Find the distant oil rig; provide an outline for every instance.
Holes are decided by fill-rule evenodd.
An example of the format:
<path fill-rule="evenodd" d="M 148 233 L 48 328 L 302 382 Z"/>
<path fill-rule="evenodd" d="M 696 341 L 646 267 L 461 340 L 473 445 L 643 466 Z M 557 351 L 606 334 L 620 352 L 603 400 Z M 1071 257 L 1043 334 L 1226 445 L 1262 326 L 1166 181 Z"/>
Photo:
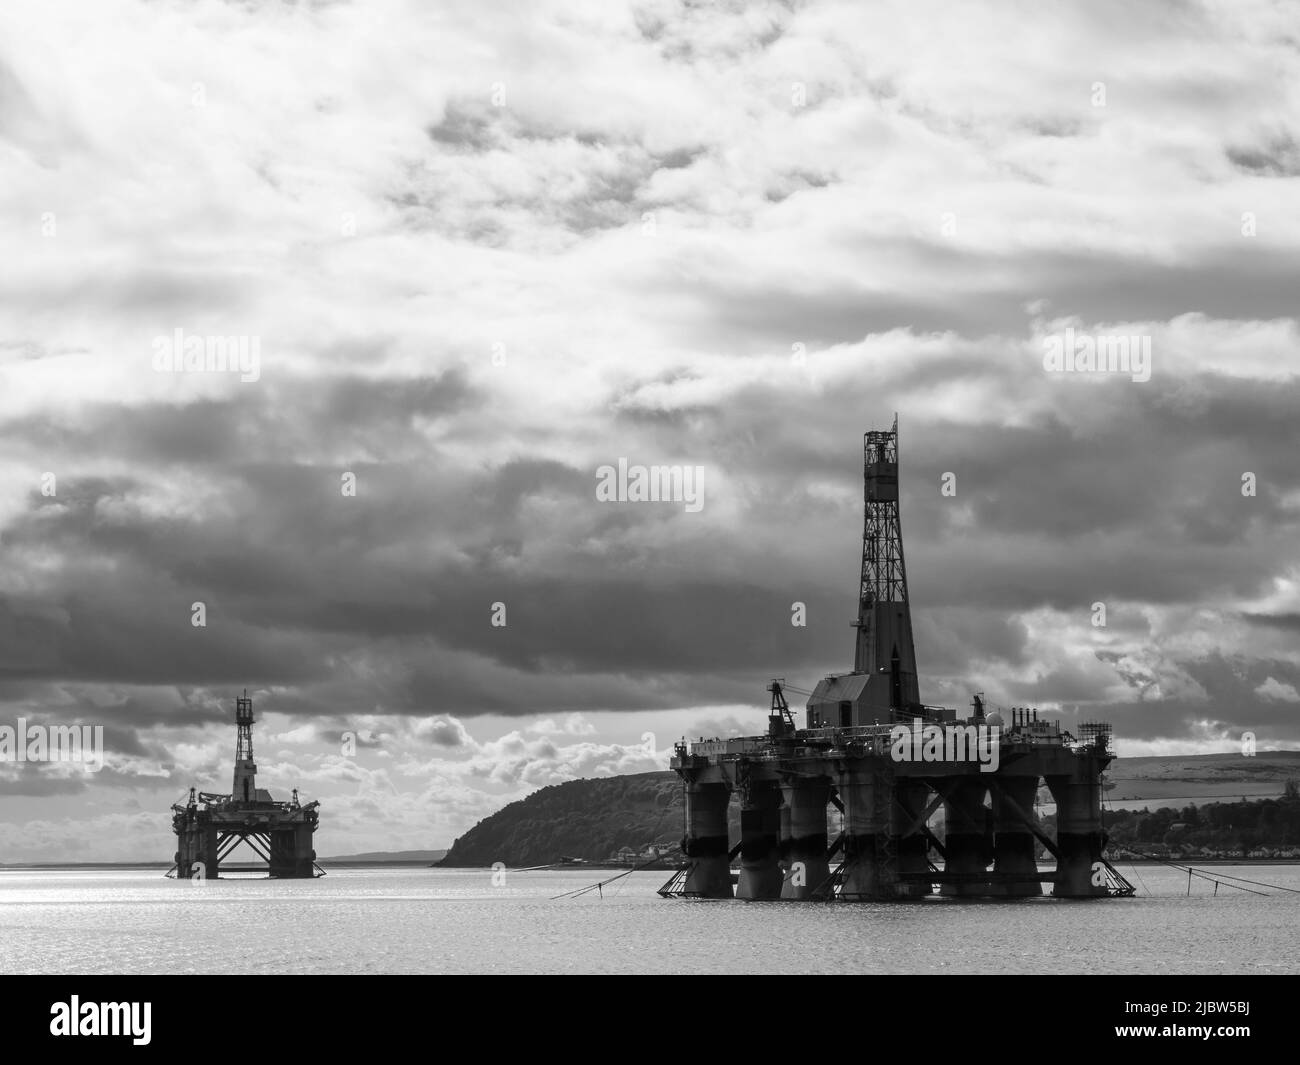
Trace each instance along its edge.
<path fill-rule="evenodd" d="M 309 878 L 325 874 L 316 863 L 312 837 L 318 823 L 318 800 L 301 806 L 296 788 L 289 802 L 274 801 L 268 790 L 255 787 L 256 768 L 252 743 L 253 707 L 246 690 L 236 701 L 237 738 L 232 793 L 228 794 L 198 793 L 191 787 L 186 805 L 173 804 L 173 830 L 179 840 L 174 865 L 167 875 L 185 879 L 218 878 L 221 864 L 243 842 L 264 862 L 271 878 Z"/>
<path fill-rule="evenodd" d="M 1050 883 L 1052 896 L 1074 898 L 1129 897 L 1135 890 L 1102 856 L 1105 838 L 1101 817 L 1101 775 L 1112 759 L 1109 724 L 1080 724 L 1078 739 L 1028 709 L 1013 709 L 1009 723 L 998 713 L 986 714 L 982 695 L 974 696 L 972 715 L 959 721 L 955 710 L 920 703 L 899 513 L 897 416 L 891 429 L 868 431 L 864 437 L 864 529 L 854 671 L 824 678 L 808 696 L 805 728 L 796 728 L 780 680 L 772 683 L 768 734 L 677 744 L 671 766 L 682 779 L 685 793 L 684 864 L 658 893 L 666 897 L 733 898 L 732 859 L 741 858 L 733 896 L 742 899 L 901 901 L 938 894 L 959 897 L 1035 897 Z M 1058 809 L 1055 839 L 1045 832 L 1032 811 L 1041 781 L 1046 782 Z M 727 811 L 733 793 L 740 799 L 740 840 L 729 840 Z M 842 832 L 829 842 L 828 803 L 842 814 Z M 1054 870 L 1040 871 L 1035 857 L 1039 842 L 1055 860 Z M 930 831 L 929 820 L 942 806 L 945 838 Z"/>

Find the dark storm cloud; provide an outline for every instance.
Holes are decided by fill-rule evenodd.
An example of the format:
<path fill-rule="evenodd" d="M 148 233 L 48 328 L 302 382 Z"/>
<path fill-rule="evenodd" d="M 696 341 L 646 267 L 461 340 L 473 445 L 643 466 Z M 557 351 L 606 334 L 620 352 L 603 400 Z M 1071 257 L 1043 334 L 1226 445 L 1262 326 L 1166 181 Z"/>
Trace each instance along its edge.
<path fill-rule="evenodd" d="M 1174 382 L 1154 380 L 1147 387 L 1108 381 L 1111 416 L 1104 427 L 1084 435 L 1053 419 L 1025 427 L 917 425 L 915 454 L 908 456 L 914 502 L 911 515 L 924 539 L 926 530 L 943 528 L 954 508 L 938 492 L 928 491 L 947 470 L 957 474 L 958 500 L 973 508 L 981 535 L 1046 535 L 1089 553 L 1088 537 L 1132 535 L 1169 549 L 1240 547 L 1265 531 L 1284 536 L 1300 517 L 1283 499 L 1300 489 L 1300 471 L 1291 458 L 1300 442 L 1300 427 L 1292 414 L 1300 398 L 1300 386 L 1209 377 L 1201 382 L 1206 391 L 1195 409 L 1180 407 Z M 1143 589 L 1155 598 L 1226 590 L 1210 572 L 1201 588 Z M 1208 564 L 1248 573 L 1252 560 L 1240 550 Z M 1241 491 L 1244 470 L 1258 475 L 1258 496 L 1245 500 Z M 1272 573 L 1276 559 L 1259 559 L 1261 577 Z"/>
<path fill-rule="evenodd" d="M 800 493 L 800 481 L 814 472 L 840 481 L 850 502 L 859 476 L 852 459 L 853 426 L 823 451 L 770 433 L 724 455 L 688 442 L 694 436 L 744 440 L 717 411 L 689 426 L 675 419 L 663 440 L 723 460 L 730 473 L 764 486 L 748 520 L 758 521 L 768 505 L 833 529 L 837 563 L 782 573 L 746 544 L 672 547 L 683 521 L 630 506 L 595 506 L 591 473 L 553 461 L 517 460 L 471 480 L 458 479 L 453 527 L 463 539 L 463 562 L 383 564 L 381 546 L 418 540 L 422 528 L 448 527 L 435 502 L 447 496 L 437 466 L 360 468 L 364 506 L 348 509 L 337 502 L 337 471 L 277 466 L 241 467 L 236 492 L 248 507 L 242 524 L 95 520 L 96 502 L 127 485 L 73 484 L 56 506 L 42 500 L 40 525 L 18 523 L 5 536 L 9 546 L 56 546 L 74 560 L 110 555 L 117 573 L 134 573 L 135 604 L 125 613 L 93 575 L 82 575 L 61 601 L 66 614 L 39 616 L 10 601 L 4 615 L 14 653 L 8 674 L 163 683 L 304 683 L 325 669 L 320 641 L 335 651 L 374 640 L 425 641 L 478 654 L 518 671 L 705 672 L 720 662 L 741 673 L 775 660 L 805 667 L 848 649 L 849 639 L 819 621 L 852 611 L 856 505 L 829 506 Z M 1277 570 L 1278 559 L 1248 548 L 1262 528 L 1279 534 L 1296 520 L 1278 501 L 1297 488 L 1291 408 L 1296 389 L 1219 379 L 1195 417 L 1166 404 L 1160 386 L 1108 385 L 1118 402 L 1107 432 L 1083 438 L 1054 421 L 1019 429 L 906 423 L 905 525 L 918 612 L 973 605 L 1010 612 L 1045 605 L 1084 611 L 1093 599 L 1136 594 L 1151 601 L 1186 602 L 1208 593 L 1252 593 Z M 573 549 L 566 576 L 519 570 L 517 564 L 544 532 L 520 527 L 519 509 L 528 498 L 566 499 L 590 538 L 615 537 L 599 557 Z M 440 407 L 417 388 L 390 407 L 369 395 L 314 404 L 340 412 L 342 436 Z M 616 548 L 617 537 L 656 522 L 667 558 L 694 571 L 688 579 L 646 580 L 642 561 Z M 711 556 L 739 548 L 762 583 L 708 580 Z M 962 532 L 936 486 L 949 468 L 958 474 L 958 503 L 974 513 L 975 526 Z M 1019 628 L 992 625 L 980 650 L 1016 660 Z M 459 708 L 438 697 L 438 709 L 530 709 L 522 693 L 506 693 Z M 790 601 L 805 601 L 817 622 L 807 630 L 789 627 Z M 487 608 L 499 598 L 507 601 L 512 623 L 500 630 L 486 624 Z M 1241 469 L 1257 468 L 1262 492 L 1249 502 L 1239 495 Z M 187 624 L 190 601 L 206 601 L 212 615 L 206 632 Z M 1014 538 L 1059 549 L 1003 555 L 999 545 Z M 1155 450 L 1156 437 L 1188 442 L 1186 448 Z M 146 417 L 137 426 L 154 443 L 157 425 Z M 1011 642 L 987 644 L 1002 631 Z"/>
<path fill-rule="evenodd" d="M 1148 739 L 1191 733 L 1202 727 L 1227 734 L 1238 741 L 1242 732 L 1250 731 L 1262 736 L 1293 742 L 1300 704 L 1263 698 L 1254 691 L 1268 677 L 1285 678 L 1294 685 L 1300 678 L 1300 672 L 1292 663 L 1266 660 L 1248 661 L 1212 654 L 1185 664 L 1187 671 L 1205 690 L 1207 698 L 1203 700 L 1167 699 L 1142 699 L 1127 703 L 1103 704 L 1076 711 L 1086 718 L 1092 716 L 1112 720 L 1118 734 L 1135 739 Z"/>
<path fill-rule="evenodd" d="M 1262 176 L 1281 177 L 1291 177 L 1300 176 L 1300 145 L 1288 132 L 1284 131 L 1264 140 L 1258 146 L 1229 148 L 1226 155 L 1234 165 L 1245 171 Z"/>
<path fill-rule="evenodd" d="M 229 709 L 184 685 L 162 687 L 120 688 L 108 699 L 93 685 L 70 683 L 51 684 L 42 680 L 17 680 L 6 678 L 0 682 L 0 698 L 12 714 L 49 715 L 56 723 L 105 724 L 106 743 L 111 742 L 114 749 L 127 754 L 152 755 L 158 751 L 145 744 L 132 731 L 115 732 L 115 722 L 131 726 L 151 726 L 163 724 L 181 727 L 229 720 Z"/>
<path fill-rule="evenodd" d="M 376 441 L 388 450 L 399 450 L 415 441 L 425 446 L 413 423 L 465 412 L 484 400 L 455 369 L 434 376 L 402 380 L 370 380 L 352 375 L 290 385 L 270 383 L 238 393 L 233 399 L 200 399 L 182 404 L 156 402 L 132 408 L 129 414 L 114 404 L 91 404 L 72 416 L 29 416 L 0 423 L 0 439 L 45 453 L 53 463 L 60 453 L 77 454 L 99 450 L 126 458 L 141 468 L 167 469 L 182 465 L 254 465 L 289 449 L 361 449 Z M 101 482 L 82 478 L 47 501 L 52 505 L 62 502 L 69 489 L 75 501 L 98 489 Z"/>
<path fill-rule="evenodd" d="M 1028 663 L 1028 631 L 1024 622 L 1015 617 L 990 612 L 978 606 L 945 608 L 941 610 L 922 607 L 915 610 L 913 616 L 914 635 L 918 648 L 918 664 L 923 669 L 941 676 L 958 675 L 976 663 L 996 662 L 1007 665 L 1018 666 Z"/>
<path fill-rule="evenodd" d="M 54 500 L 32 495 L 30 512 L 4 533 L 6 551 L 58 551 L 66 566 L 37 594 L 0 603 L 9 680 L 197 687 L 217 692 L 249 685 L 273 686 L 261 705 L 289 715 L 534 713 L 599 708 L 631 710 L 753 698 L 756 677 L 777 671 L 805 681 L 849 665 L 860 517 L 860 411 L 875 402 L 871 375 L 847 383 L 829 422 L 824 400 L 753 383 L 730 403 L 701 402 L 686 411 L 640 410 L 626 389 L 611 398 L 615 424 L 635 433 L 644 454 L 707 457 L 710 470 L 751 487 L 731 537 L 702 540 L 681 511 L 594 501 L 594 470 L 547 458 L 517 458 L 471 473 L 425 450 L 420 461 L 356 464 L 358 497 L 339 495 L 339 468 L 267 461 L 277 453 L 366 441 L 415 446 L 414 422 L 472 412 L 481 397 L 458 377 L 381 386 L 333 381 L 299 388 L 292 408 L 257 390 L 238 408 L 206 401 L 178 410 L 149 406 L 124 419 L 100 409 L 78 426 L 20 426 L 39 446 L 74 451 L 99 444 L 136 460 L 135 478 L 67 480 Z M 904 522 L 922 664 L 934 677 L 977 678 L 982 661 L 1024 667 L 1031 650 L 1017 612 L 1048 606 L 1085 616 L 1093 600 L 1133 598 L 1177 604 L 1258 591 L 1279 571 L 1298 516 L 1282 501 L 1297 491 L 1295 386 L 1205 375 L 1178 382 L 1105 382 L 1087 394 L 1111 411 L 1102 431 L 1085 433 L 1047 414 L 1015 428 L 904 415 Z M 901 394 L 943 383 L 1023 380 L 1018 364 L 949 356 L 891 369 Z M 225 502 L 208 513 L 162 517 L 125 504 L 184 461 L 197 487 Z M 112 720 L 126 726 L 226 720 L 220 700 L 204 693 L 190 711 L 136 697 L 112 708 Z M 1029 682 L 1005 681 L 1007 697 L 1084 699 L 1096 677 L 1058 665 Z M 587 697 L 546 685 L 555 677 L 607 677 Z M 563 516 L 567 534 L 532 523 L 529 508 L 539 501 Z M 792 546 L 812 530 L 823 551 L 770 550 L 782 525 Z M 217 457 L 179 447 L 189 424 Z M 695 375 L 669 371 L 646 383 L 691 387 Z M 1240 496 L 1241 470 L 1259 473 L 1258 497 Z M 189 625 L 194 600 L 208 604 L 207 629 Z M 350 674 L 362 662 L 383 677 L 359 686 Z M 448 539 L 449 553 L 420 547 L 431 530 Z M 488 623 L 495 601 L 508 605 L 507 627 Z M 957 497 L 940 495 L 940 477 L 956 472 Z M 789 624 L 795 600 L 808 608 L 807 627 Z M 1191 380 L 1202 386 L 1190 406 L 1179 389 Z M 815 481 L 836 486 L 834 500 L 809 488 Z M 616 428 L 607 461 L 627 445 Z M 726 559 L 736 576 L 711 575 Z"/>
<path fill-rule="evenodd" d="M 1252 613 L 1247 613 L 1242 616 L 1249 624 L 1277 628 L 1288 632 L 1293 631 L 1300 632 L 1300 614 L 1264 615 Z"/>
<path fill-rule="evenodd" d="M 951 330 L 968 336 L 1014 333 L 1027 325 L 1026 303 L 1043 299 L 1055 314 L 1077 316 L 1089 321 L 1132 321 L 1165 320 L 1193 312 L 1221 319 L 1269 319 L 1294 315 L 1300 283 L 1300 254 L 1294 249 L 1250 248 L 1225 243 L 1199 261 L 1169 263 L 1116 254 L 1040 251 L 1018 253 L 1013 264 L 1003 255 L 921 240 L 892 241 L 873 237 L 861 253 L 896 264 L 900 277 L 926 277 L 926 285 L 892 289 L 845 278 L 811 288 L 791 284 L 788 278 L 755 279 L 742 270 L 701 283 L 694 277 L 675 294 L 698 307 L 701 321 L 686 320 L 694 344 L 703 336 L 729 337 L 749 352 L 787 350 L 794 339 L 820 346 L 857 342 L 866 335 L 905 327 L 923 332 Z M 1242 222 L 1236 214 L 1224 218 L 1224 238 L 1236 235 Z"/>

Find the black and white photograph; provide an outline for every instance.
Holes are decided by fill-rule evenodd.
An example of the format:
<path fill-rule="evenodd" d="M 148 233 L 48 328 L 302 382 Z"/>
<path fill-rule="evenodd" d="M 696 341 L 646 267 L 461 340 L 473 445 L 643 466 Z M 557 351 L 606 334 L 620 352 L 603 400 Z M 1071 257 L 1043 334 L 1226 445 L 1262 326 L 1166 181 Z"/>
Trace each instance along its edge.
<path fill-rule="evenodd" d="M 609 1053 L 648 1021 L 667 1054 L 696 1025 L 743 1037 L 778 1015 L 731 1004 L 711 1022 L 701 977 L 857 976 L 882 1011 L 943 999 L 1039 1025 L 1025 1044 L 1233 1053 L 1289 1023 L 1265 1004 L 1300 972 L 1300 4 L 1293 0 L 978 0 L 477 0 L 8 0 L 0 5 L 0 965 L 0 982 L 37 999 L 0 1008 L 4 1029 L 45 1048 L 242 1056 L 243 1009 L 279 1053 L 328 1051 L 336 1003 L 384 984 L 382 1008 L 422 1014 L 435 977 L 655 976 L 685 1013 L 624 1006 Z M 832 997 L 819 1024 L 834 1043 L 845 1018 Z"/>

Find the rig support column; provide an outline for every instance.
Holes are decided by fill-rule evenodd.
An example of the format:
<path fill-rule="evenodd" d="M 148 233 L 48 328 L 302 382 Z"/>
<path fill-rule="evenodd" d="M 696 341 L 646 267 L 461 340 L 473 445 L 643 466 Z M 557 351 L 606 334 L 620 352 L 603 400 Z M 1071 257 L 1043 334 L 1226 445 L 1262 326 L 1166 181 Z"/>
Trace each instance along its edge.
<path fill-rule="evenodd" d="M 685 897 L 733 898 L 730 867 L 727 815 L 731 787 L 726 783 L 704 783 L 687 779 L 685 786 L 686 832 L 682 842 L 682 852 L 691 862 L 682 891 Z"/>
<path fill-rule="evenodd" d="M 824 777 L 805 777 L 788 775 L 782 785 L 784 804 L 782 808 L 782 857 L 787 866 L 780 892 L 781 899 L 805 900 L 829 878 L 826 806 L 828 801 L 829 781 Z"/>
<path fill-rule="evenodd" d="M 780 812 L 782 794 L 776 780 L 753 780 L 743 776 L 738 787 L 740 798 L 741 864 L 736 893 L 737 898 L 751 900 L 777 899 L 781 895 L 783 876 L 779 862 Z"/>
<path fill-rule="evenodd" d="M 211 879 L 218 879 L 220 874 L 219 843 L 219 836 L 218 825 L 210 824 L 205 827 L 203 839 L 204 860 L 205 864 L 205 875 Z"/>
<path fill-rule="evenodd" d="M 193 877 L 200 862 L 203 867 L 203 878 L 219 878 L 218 833 L 216 825 L 202 822 L 189 825 L 178 837 L 178 849 L 176 853 L 177 879 L 189 879 Z"/>
<path fill-rule="evenodd" d="M 1024 881 L 1005 884 L 995 883 L 991 893 L 1002 896 L 1026 897 L 1042 895 L 1041 883 L 1037 880 L 1036 841 L 1030 829 L 1024 822 L 1022 814 L 1031 817 L 1038 785 L 1037 777 L 1006 777 L 998 780 L 998 787 L 992 789 L 994 824 L 994 873 L 1025 877 Z"/>
<path fill-rule="evenodd" d="M 192 864 L 195 859 L 194 850 L 191 843 L 193 832 L 178 834 L 175 856 L 177 879 L 186 879 L 190 877 Z"/>
<path fill-rule="evenodd" d="M 887 762 L 876 757 L 838 761 L 836 782 L 838 794 L 844 806 L 844 875 L 839 897 L 844 900 L 879 900 L 896 898 L 897 867 L 890 837 L 890 813 L 893 802 L 893 781 Z"/>
<path fill-rule="evenodd" d="M 1105 897 L 1108 893 L 1104 876 L 1094 876 L 1094 869 L 1101 869 L 1104 836 L 1101 820 L 1099 770 L 1084 763 L 1076 776 L 1048 776 L 1047 781 L 1057 806 L 1057 846 L 1059 851 L 1058 870 L 1053 895 L 1060 897 Z"/>
<path fill-rule="evenodd" d="M 979 874 L 985 874 L 992 857 L 992 843 L 984 801 L 987 787 L 983 780 L 967 777 L 954 780 L 945 788 L 945 873 L 962 875 L 964 881 L 942 883 L 940 895 L 959 897 L 984 896 L 990 894 L 988 881 L 979 879 Z"/>
<path fill-rule="evenodd" d="M 913 831 L 907 831 L 925 809 L 930 796 L 930 788 L 923 783 L 898 782 L 895 787 L 894 827 L 893 832 L 899 873 L 922 874 L 929 872 L 928 849 L 929 844 L 924 824 L 917 825 Z M 906 881 L 898 885 L 897 893 L 899 898 L 919 898 L 928 895 L 932 889 L 932 883 Z"/>
<path fill-rule="evenodd" d="M 298 825 L 293 827 L 270 831 L 269 836 L 271 844 L 269 876 L 279 878 L 310 878 L 313 874 L 312 866 L 315 855 L 312 845 L 312 828 L 307 825 Z"/>
<path fill-rule="evenodd" d="M 178 834 L 177 849 L 175 853 L 176 873 L 178 879 L 188 879 L 192 874 L 192 864 L 195 859 L 195 854 L 191 842 L 193 833 L 188 832 L 183 834 Z"/>

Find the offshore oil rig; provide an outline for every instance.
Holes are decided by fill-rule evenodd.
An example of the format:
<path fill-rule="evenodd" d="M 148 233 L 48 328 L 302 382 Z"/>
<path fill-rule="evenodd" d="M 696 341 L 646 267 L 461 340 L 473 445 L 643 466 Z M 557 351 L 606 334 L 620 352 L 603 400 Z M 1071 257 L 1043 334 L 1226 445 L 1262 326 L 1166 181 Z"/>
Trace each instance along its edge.
<path fill-rule="evenodd" d="M 671 766 L 683 780 L 685 800 L 684 864 L 658 892 L 664 897 L 733 898 L 732 860 L 741 859 L 733 896 L 742 899 L 881 901 L 943 896 L 1015 898 L 1042 896 L 1047 883 L 1056 897 L 1083 898 L 1132 896 L 1134 889 L 1105 859 L 1100 799 L 1102 773 L 1113 758 L 1109 724 L 1080 724 L 1078 739 L 1030 709 L 1012 709 L 1010 722 L 986 710 L 982 694 L 974 695 L 971 715 L 959 720 L 954 709 L 921 704 L 908 598 L 899 510 L 898 417 L 891 428 L 864 434 L 864 528 L 854 670 L 822 679 L 807 697 L 805 728 L 796 727 L 780 681 L 773 682 L 767 735 L 677 743 Z M 1057 805 L 1054 839 L 1033 813 L 1042 780 Z M 740 840 L 728 839 L 728 807 L 734 794 L 740 801 Z M 830 841 L 828 804 L 840 813 L 842 830 Z M 1037 844 L 1055 859 L 1055 869 L 1039 871 Z M 942 807 L 943 839 L 928 825 Z"/>
<path fill-rule="evenodd" d="M 256 768 L 252 744 L 253 704 L 246 691 L 236 702 L 237 740 L 232 790 L 230 794 L 198 793 L 191 787 L 186 804 L 173 804 L 173 829 L 179 841 L 173 868 L 167 875 L 179 878 L 219 878 L 220 865 L 242 843 L 246 843 L 266 866 L 271 878 L 310 878 L 324 873 L 315 862 L 313 835 L 318 823 L 317 800 L 302 806 L 295 788 L 290 802 L 275 801 L 268 790 L 256 787 Z"/>

